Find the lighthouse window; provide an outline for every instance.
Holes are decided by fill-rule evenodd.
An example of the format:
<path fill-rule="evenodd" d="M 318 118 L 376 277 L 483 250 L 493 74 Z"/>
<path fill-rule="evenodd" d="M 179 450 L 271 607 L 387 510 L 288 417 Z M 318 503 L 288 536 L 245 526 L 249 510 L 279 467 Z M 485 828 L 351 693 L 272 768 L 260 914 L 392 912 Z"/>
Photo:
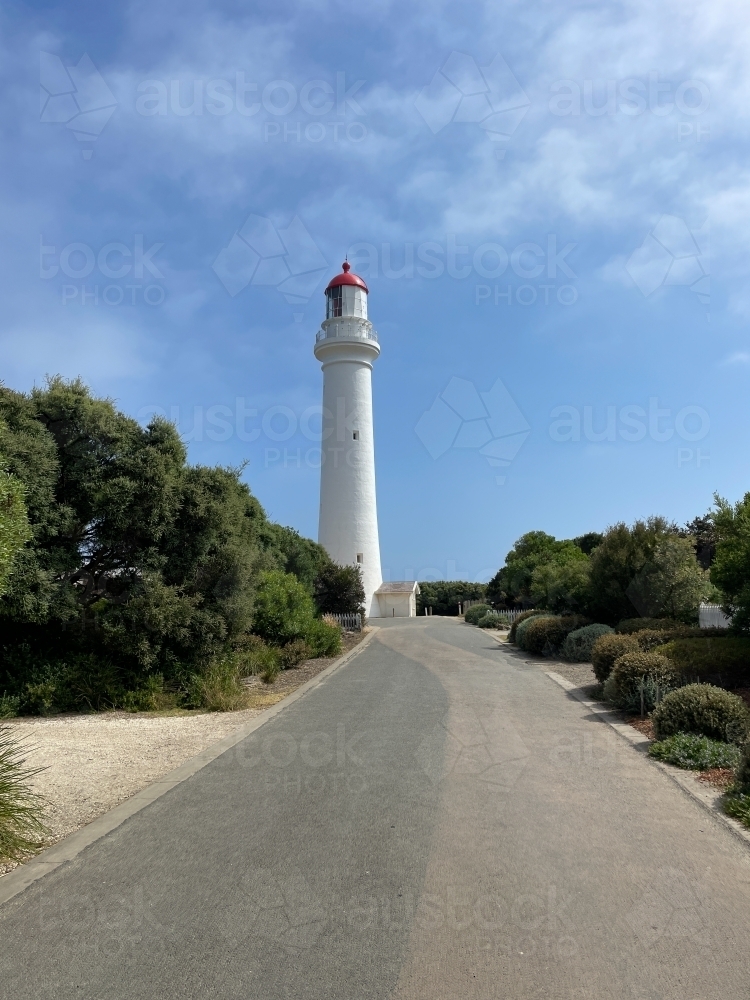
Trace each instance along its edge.
<path fill-rule="evenodd" d="M 358 441 L 359 439 L 359 432 L 357 431 L 353 431 L 353 440 Z"/>
<path fill-rule="evenodd" d="M 359 564 L 363 564 L 363 553 L 357 553 L 357 563 Z"/>
<path fill-rule="evenodd" d="M 328 293 L 328 299 L 327 318 L 342 317 L 342 286 L 338 285 L 330 289 Z"/>

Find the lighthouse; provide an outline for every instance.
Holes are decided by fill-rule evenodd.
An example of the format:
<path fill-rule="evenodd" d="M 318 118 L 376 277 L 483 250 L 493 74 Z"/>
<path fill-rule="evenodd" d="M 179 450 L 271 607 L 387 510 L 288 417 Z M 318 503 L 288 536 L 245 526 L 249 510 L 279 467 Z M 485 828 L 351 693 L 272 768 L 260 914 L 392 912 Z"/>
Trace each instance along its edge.
<path fill-rule="evenodd" d="M 326 316 L 316 337 L 314 352 L 322 367 L 324 381 L 319 529 L 318 541 L 339 565 L 358 565 L 361 569 L 365 593 L 365 610 L 368 617 L 381 617 L 377 592 L 382 582 L 377 514 L 372 399 L 372 367 L 380 352 L 377 335 L 368 319 L 368 289 L 364 280 L 352 272 L 346 261 L 341 272 L 332 279 L 325 290 Z"/>

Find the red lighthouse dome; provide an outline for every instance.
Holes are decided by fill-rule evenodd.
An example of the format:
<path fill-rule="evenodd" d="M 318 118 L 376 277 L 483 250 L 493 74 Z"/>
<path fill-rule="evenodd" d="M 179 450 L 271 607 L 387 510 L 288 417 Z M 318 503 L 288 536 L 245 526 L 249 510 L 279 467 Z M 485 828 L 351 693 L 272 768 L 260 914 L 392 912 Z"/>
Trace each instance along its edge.
<path fill-rule="evenodd" d="M 363 289 L 368 294 L 369 290 L 365 282 L 362 278 L 351 272 L 351 266 L 346 260 L 342 266 L 342 273 L 339 274 L 332 278 L 325 290 L 326 295 L 332 289 L 344 285 L 356 286 Z"/>

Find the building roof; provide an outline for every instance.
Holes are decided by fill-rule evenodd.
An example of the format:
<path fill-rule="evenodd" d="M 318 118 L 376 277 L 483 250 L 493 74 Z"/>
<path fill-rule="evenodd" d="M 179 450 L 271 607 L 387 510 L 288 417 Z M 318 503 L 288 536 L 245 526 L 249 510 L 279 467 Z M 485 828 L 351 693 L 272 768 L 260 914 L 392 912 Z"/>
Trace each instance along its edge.
<path fill-rule="evenodd" d="M 337 275 L 330 281 L 325 290 L 326 294 L 331 288 L 343 285 L 353 285 L 363 288 L 369 295 L 369 290 L 366 284 L 362 278 L 351 272 L 351 266 L 346 260 L 342 266 L 343 272 Z"/>
<path fill-rule="evenodd" d="M 420 593 L 420 589 L 417 581 L 387 581 L 382 583 L 375 593 L 380 594 L 411 593 Z"/>

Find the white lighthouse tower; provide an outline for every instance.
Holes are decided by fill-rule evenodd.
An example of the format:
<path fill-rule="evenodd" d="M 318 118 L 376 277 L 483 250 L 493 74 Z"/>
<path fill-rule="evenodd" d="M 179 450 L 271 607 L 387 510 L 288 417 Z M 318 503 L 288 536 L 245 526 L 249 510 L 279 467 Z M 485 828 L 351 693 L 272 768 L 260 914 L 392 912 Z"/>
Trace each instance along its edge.
<path fill-rule="evenodd" d="M 357 564 L 361 567 L 365 594 L 365 610 L 368 617 L 380 617 L 381 613 L 376 593 L 382 582 L 377 516 L 371 379 L 372 367 L 380 352 L 377 335 L 368 319 L 368 288 L 363 279 L 353 273 L 346 261 L 341 272 L 326 287 L 326 317 L 316 338 L 314 354 L 321 363 L 324 377 L 320 506 L 318 539 L 334 561 L 342 565 Z"/>

